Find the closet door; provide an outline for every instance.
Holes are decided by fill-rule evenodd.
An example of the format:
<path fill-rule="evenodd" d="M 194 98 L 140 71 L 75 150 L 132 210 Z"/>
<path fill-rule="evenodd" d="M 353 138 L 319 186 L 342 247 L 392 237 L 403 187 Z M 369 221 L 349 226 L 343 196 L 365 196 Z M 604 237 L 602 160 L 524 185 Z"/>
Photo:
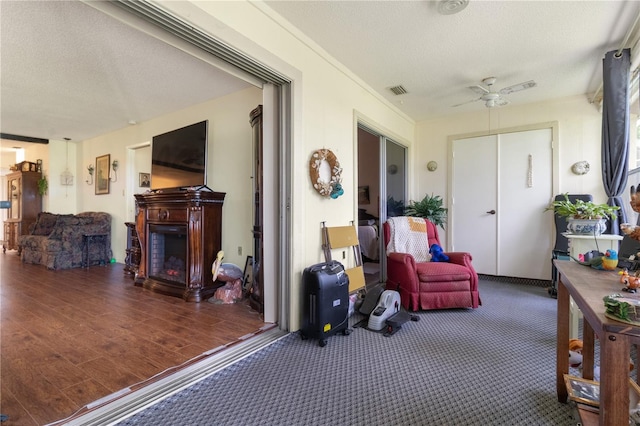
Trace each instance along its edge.
<path fill-rule="evenodd" d="M 450 233 L 453 237 L 451 251 L 464 251 L 472 254 L 474 267 L 479 274 L 497 275 L 497 216 L 497 168 L 498 160 L 496 135 L 458 140 L 453 141 L 452 211 L 450 215 Z"/>
<path fill-rule="evenodd" d="M 550 128 L 530 131 L 504 134 L 499 136 L 500 157 L 499 182 L 499 206 L 500 212 L 498 233 L 499 249 L 498 253 L 499 275 L 549 280 L 551 276 L 551 252 L 553 244 L 550 228 L 553 222 L 551 213 L 544 210 L 552 198 L 552 132 Z"/>
<path fill-rule="evenodd" d="M 552 241 L 550 229 L 551 219 L 544 211 L 552 197 L 552 129 L 541 129 L 453 141 L 452 214 L 452 232 L 453 250 L 471 252 L 476 271 L 481 274 L 540 279 L 549 279 L 551 272 L 550 262 Z"/>

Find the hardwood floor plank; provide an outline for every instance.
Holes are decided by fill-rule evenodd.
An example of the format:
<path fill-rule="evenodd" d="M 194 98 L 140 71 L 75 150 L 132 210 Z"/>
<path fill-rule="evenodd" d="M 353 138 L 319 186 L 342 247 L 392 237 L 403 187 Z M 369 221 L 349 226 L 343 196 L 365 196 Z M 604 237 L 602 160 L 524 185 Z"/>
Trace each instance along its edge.
<path fill-rule="evenodd" d="M 7 359 L 3 358 L 0 370 L 3 384 L 15 397 L 29 414 L 40 424 L 44 424 L 52 420 L 62 418 L 80 408 L 67 398 L 62 390 L 50 382 L 27 362 L 22 359 Z"/>
<path fill-rule="evenodd" d="M 10 416 L 10 422 L 2 425 L 40 425 L 66 418 L 93 401 L 126 388 L 140 388 L 150 377 L 168 370 L 172 373 L 184 364 L 210 350 L 233 342 L 249 333 L 258 332 L 265 324 L 260 314 L 250 309 L 246 301 L 230 305 L 186 302 L 180 298 L 163 295 L 135 286 L 131 277 L 123 274 L 123 264 L 111 264 L 104 267 L 51 271 L 40 265 L 23 264 L 15 251 L 0 254 L 0 321 L 0 382 L 2 413 Z"/>
<path fill-rule="evenodd" d="M 83 407 L 90 403 L 99 399 L 111 393 L 105 386 L 92 379 L 89 379 L 64 389 L 66 395 L 70 399 L 79 407 Z"/>
<path fill-rule="evenodd" d="M 109 393 L 115 392 L 142 381 L 145 377 L 134 374 L 127 369 L 120 367 L 119 359 L 117 362 L 101 357 L 79 365 L 88 370 L 92 371 L 92 378 L 109 390 Z"/>
<path fill-rule="evenodd" d="M 8 415 L 7 426 L 13 425 L 28 426 L 38 426 L 38 422 L 32 417 L 31 417 L 27 411 L 19 402 L 8 389 L 1 385 L 0 405 L 2 414 Z"/>
<path fill-rule="evenodd" d="M 53 327 L 47 322 L 37 321 L 39 322 L 26 322 L 22 324 L 31 334 L 45 342 L 54 352 L 58 353 L 75 365 L 102 356 L 99 352 L 95 350 L 84 341 L 80 341 L 75 337 L 78 333 L 73 332 L 73 330 L 66 330 Z"/>

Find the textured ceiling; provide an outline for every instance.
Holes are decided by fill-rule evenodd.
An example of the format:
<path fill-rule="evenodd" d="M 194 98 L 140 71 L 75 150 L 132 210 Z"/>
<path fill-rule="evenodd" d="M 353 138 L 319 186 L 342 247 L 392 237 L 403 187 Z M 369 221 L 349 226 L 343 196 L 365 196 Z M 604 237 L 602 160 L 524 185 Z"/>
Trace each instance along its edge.
<path fill-rule="evenodd" d="M 130 120 L 140 122 L 246 88 L 248 84 L 223 72 L 208 64 L 130 27 L 81 2 L 75 1 L 4 1 L 0 2 L 0 33 L 1 75 L 0 124 L 2 132 L 40 138 L 82 140 L 126 127 Z"/>
<path fill-rule="evenodd" d="M 487 1 L 471 0 L 467 8 L 455 15 L 439 15 L 436 2 L 420 1 L 266 1 L 267 5 L 280 14 L 363 80 L 415 120 L 423 120 L 454 113 L 485 109 L 482 101 L 451 107 L 478 97 L 469 87 L 490 76 L 497 77 L 496 89 L 533 79 L 538 87 L 505 96 L 515 105 L 593 93 L 601 83 L 601 60 L 606 51 L 617 49 L 640 11 L 640 1 Z M 125 127 L 130 120 L 141 121 L 237 91 L 249 85 L 185 53 L 137 31 L 78 1 L 2 1 L 0 5 L 0 128 L 1 132 L 41 138 L 82 140 Z M 409 93 L 395 97 L 388 88 L 403 85 Z"/>

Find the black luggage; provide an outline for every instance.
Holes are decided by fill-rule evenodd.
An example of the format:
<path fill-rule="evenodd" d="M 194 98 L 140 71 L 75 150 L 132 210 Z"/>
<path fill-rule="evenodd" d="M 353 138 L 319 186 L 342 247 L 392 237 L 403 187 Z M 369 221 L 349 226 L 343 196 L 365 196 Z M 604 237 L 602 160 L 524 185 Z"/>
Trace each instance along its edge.
<path fill-rule="evenodd" d="M 303 315 L 303 322 L 300 334 L 302 339 L 311 338 L 319 339 L 319 344 L 322 348 L 326 345 L 328 337 L 340 332 L 347 336 L 351 331 L 348 327 L 349 293 L 349 280 L 342 264 L 336 261 L 330 261 L 306 267 L 303 273 L 304 298 Z"/>

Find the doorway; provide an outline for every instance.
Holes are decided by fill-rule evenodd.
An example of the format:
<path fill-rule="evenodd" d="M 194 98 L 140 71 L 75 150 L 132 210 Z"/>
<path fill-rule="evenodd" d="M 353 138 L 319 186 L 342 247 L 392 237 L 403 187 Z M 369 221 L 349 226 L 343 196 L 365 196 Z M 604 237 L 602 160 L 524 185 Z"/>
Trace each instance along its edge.
<path fill-rule="evenodd" d="M 382 224 L 388 217 L 403 215 L 407 197 L 406 191 L 407 169 L 407 148 L 391 139 L 363 124 L 358 124 L 358 236 L 363 258 L 363 266 L 367 286 L 372 286 L 386 281 L 386 249 L 381 232 Z"/>
<path fill-rule="evenodd" d="M 508 132 L 485 136 L 453 139 L 451 143 L 452 155 L 451 226 L 453 251 L 466 251 L 473 254 L 475 269 L 481 274 L 547 280 L 551 273 L 550 255 L 553 245 L 549 226 L 551 219 L 544 211 L 552 197 L 553 159 L 552 143 L 553 139 L 553 129 L 549 128 Z"/>

